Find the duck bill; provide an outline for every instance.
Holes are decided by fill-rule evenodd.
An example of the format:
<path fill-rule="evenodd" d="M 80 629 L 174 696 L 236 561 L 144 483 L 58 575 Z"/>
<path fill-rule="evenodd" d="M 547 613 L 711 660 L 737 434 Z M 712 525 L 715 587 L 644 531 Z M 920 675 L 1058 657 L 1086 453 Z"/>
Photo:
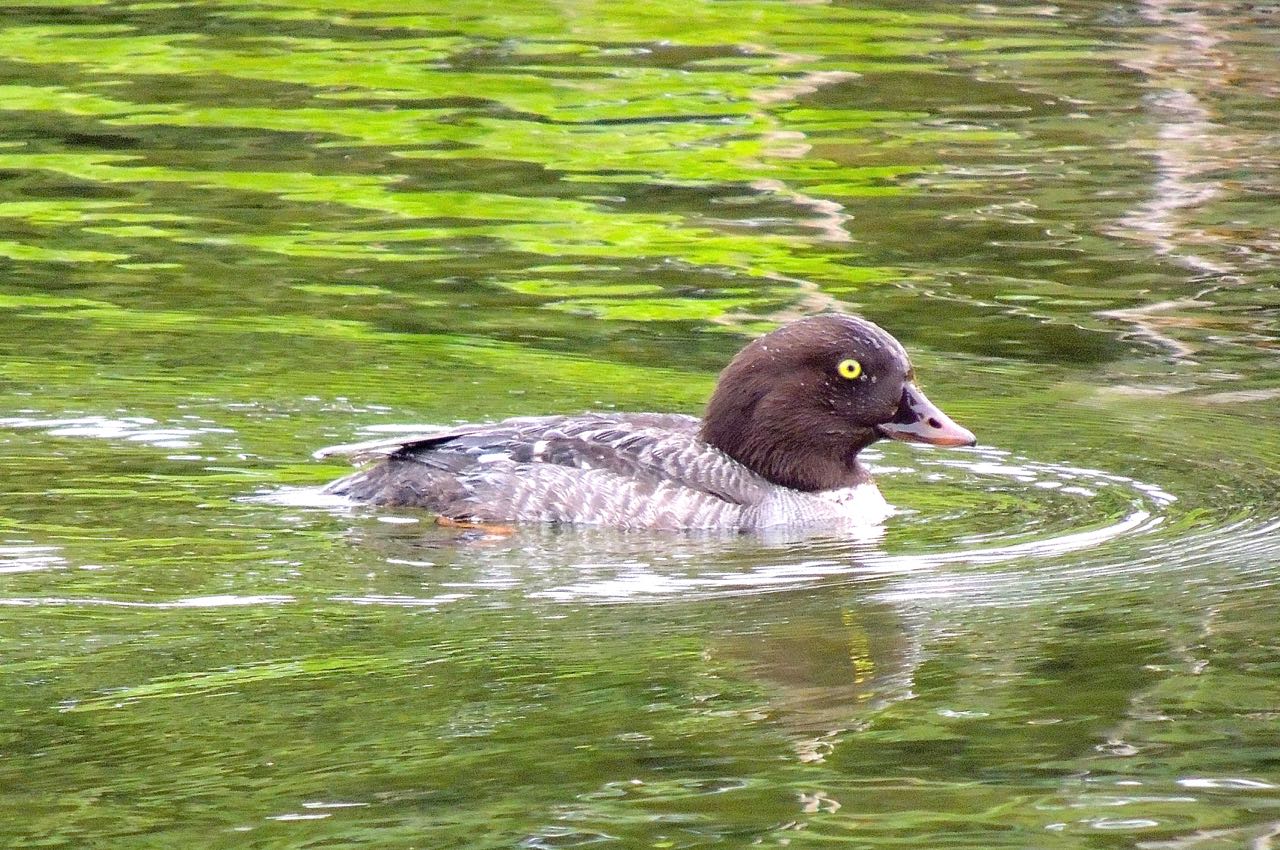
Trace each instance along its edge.
<path fill-rule="evenodd" d="M 892 421 L 875 426 L 881 435 L 890 439 L 948 447 L 971 446 L 977 442 L 974 434 L 955 422 L 938 408 L 912 383 L 906 383 L 904 388 L 898 411 Z"/>

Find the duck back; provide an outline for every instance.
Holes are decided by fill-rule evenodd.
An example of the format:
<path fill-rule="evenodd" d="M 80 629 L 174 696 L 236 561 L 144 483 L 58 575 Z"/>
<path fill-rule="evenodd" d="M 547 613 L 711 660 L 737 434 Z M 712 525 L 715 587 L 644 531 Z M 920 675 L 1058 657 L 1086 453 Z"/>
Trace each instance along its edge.
<path fill-rule="evenodd" d="M 753 508 L 766 500 L 774 486 L 698 438 L 699 419 L 677 414 L 588 414 L 580 416 L 522 417 L 487 425 L 470 425 L 362 447 L 363 453 L 385 453 L 382 463 L 333 483 L 326 492 L 376 504 L 422 507 L 450 518 L 479 521 L 526 521 L 576 523 L 631 528 L 736 528 L 753 525 Z"/>

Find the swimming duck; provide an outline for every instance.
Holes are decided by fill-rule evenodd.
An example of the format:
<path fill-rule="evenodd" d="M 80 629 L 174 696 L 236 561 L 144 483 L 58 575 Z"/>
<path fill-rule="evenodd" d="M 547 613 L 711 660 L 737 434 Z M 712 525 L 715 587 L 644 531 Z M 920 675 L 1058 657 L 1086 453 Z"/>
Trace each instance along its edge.
<path fill-rule="evenodd" d="M 790 323 L 746 345 L 721 373 L 703 418 L 663 413 L 587 413 L 579 415 L 518 417 L 490 424 L 474 424 L 321 451 L 318 456 L 337 454 L 382 458 L 377 465 L 334 482 L 326 492 L 376 504 L 424 507 L 448 521 L 569 523 L 644 529 L 761 529 L 773 527 L 880 523 L 891 511 L 857 454 L 881 437 L 946 446 L 973 446 L 976 437 L 933 405 L 913 383 L 914 374 L 903 345 L 874 323 L 848 314 L 821 314 Z"/>

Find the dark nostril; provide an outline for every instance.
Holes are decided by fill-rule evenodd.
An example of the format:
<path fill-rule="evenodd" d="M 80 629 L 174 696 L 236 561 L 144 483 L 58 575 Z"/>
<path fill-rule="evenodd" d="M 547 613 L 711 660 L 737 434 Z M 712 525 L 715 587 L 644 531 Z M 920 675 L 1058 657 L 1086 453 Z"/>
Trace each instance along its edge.
<path fill-rule="evenodd" d="M 891 422 L 896 424 L 907 425 L 918 422 L 920 418 L 913 409 L 911 405 L 911 397 L 908 391 L 904 389 L 903 393 L 900 399 L 899 406 Z"/>
<path fill-rule="evenodd" d="M 937 418 L 931 417 L 928 420 L 928 424 L 932 427 L 936 429 L 941 429 L 942 425 L 940 421 Z"/>

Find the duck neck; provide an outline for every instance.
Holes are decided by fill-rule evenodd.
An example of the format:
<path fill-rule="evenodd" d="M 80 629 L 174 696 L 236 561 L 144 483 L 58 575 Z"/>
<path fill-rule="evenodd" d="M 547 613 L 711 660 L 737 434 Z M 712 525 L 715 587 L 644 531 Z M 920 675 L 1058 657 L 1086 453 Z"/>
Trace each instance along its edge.
<path fill-rule="evenodd" d="M 847 488 L 871 482 L 871 475 L 858 458 L 858 453 L 868 441 L 859 440 L 857 434 L 842 429 L 838 432 L 814 429 L 802 414 L 786 411 L 776 411 L 770 414 L 743 417 L 714 415 L 710 411 L 700 430 L 701 439 L 769 481 L 788 488 L 809 492 Z"/>

